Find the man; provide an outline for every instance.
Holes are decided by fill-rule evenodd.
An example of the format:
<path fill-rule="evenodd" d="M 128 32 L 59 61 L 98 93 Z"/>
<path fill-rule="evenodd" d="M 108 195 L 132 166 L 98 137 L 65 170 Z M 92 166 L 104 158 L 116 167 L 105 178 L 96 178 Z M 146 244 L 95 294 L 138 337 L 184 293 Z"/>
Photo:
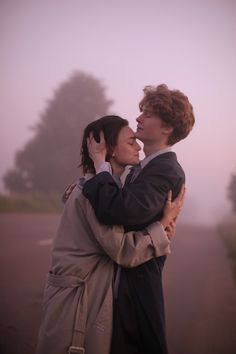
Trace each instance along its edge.
<path fill-rule="evenodd" d="M 101 149 L 91 153 L 98 174 L 84 185 L 83 193 L 88 198 L 94 209 L 96 216 L 101 223 L 113 225 L 122 223 L 126 230 L 140 230 L 161 218 L 168 190 L 172 190 L 174 199 L 185 181 L 184 171 L 177 161 L 176 154 L 171 151 L 171 146 L 183 139 L 190 133 L 195 121 L 192 105 L 184 94 L 177 90 L 169 90 L 165 84 L 154 87 L 147 86 L 144 90 L 144 96 L 139 105 L 141 113 L 137 120 L 137 126 L 136 137 L 144 143 L 145 159 L 127 177 L 124 187 L 120 189 L 106 170 L 105 155 Z M 118 296 L 114 305 L 114 323 L 111 354 L 167 354 L 167 348 L 165 334 L 164 305 L 161 275 L 166 256 L 162 256 L 149 261 L 133 269 L 127 269 L 123 268 L 117 272 L 119 280 Z"/>

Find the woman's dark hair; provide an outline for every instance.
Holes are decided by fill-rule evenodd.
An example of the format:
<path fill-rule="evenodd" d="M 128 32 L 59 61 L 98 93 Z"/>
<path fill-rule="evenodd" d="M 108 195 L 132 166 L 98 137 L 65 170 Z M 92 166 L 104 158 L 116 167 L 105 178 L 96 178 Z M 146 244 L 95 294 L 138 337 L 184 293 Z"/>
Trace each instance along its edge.
<path fill-rule="evenodd" d="M 128 126 L 128 121 L 118 116 L 112 115 L 108 115 L 94 121 L 89 124 L 84 130 L 81 149 L 81 165 L 84 173 L 90 172 L 91 173 L 95 173 L 94 165 L 92 160 L 89 156 L 87 145 L 87 139 L 91 132 L 98 143 L 100 139 L 100 132 L 102 131 L 104 135 L 105 143 L 106 141 L 107 152 L 106 161 L 110 161 L 114 149 L 117 143 L 118 136 L 120 131 L 123 127 Z"/>

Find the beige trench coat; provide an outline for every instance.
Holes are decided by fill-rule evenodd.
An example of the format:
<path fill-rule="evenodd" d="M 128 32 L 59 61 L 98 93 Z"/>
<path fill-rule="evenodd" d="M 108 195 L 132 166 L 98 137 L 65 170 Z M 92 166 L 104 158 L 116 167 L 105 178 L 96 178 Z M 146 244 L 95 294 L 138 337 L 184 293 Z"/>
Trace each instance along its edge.
<path fill-rule="evenodd" d="M 152 258 L 169 253 L 169 241 L 160 224 L 156 223 L 151 228 L 149 234 L 144 236 L 143 232 L 134 232 L 124 233 L 123 227 L 119 226 L 111 227 L 99 224 L 90 203 L 81 193 L 81 189 L 77 186 L 66 203 L 54 243 L 52 253 L 52 262 L 44 293 L 42 318 L 36 354 L 58 354 L 75 353 L 98 354 L 109 354 L 112 331 L 113 279 L 114 269 L 114 262 L 124 267 L 134 267 L 147 261 Z"/>

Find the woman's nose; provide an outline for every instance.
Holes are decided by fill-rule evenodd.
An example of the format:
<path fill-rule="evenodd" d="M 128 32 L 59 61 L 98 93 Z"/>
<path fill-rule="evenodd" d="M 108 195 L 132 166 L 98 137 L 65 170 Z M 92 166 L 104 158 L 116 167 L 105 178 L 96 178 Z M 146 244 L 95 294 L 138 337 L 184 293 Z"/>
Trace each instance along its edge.
<path fill-rule="evenodd" d="M 141 150 L 141 146 L 136 142 L 136 147 L 137 151 L 140 151 Z"/>

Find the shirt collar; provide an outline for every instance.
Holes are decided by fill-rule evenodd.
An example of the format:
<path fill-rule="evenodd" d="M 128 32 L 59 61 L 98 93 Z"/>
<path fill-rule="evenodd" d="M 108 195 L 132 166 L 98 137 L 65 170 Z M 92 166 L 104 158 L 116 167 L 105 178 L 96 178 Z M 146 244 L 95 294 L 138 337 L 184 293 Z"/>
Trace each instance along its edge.
<path fill-rule="evenodd" d="M 77 186 L 81 189 L 82 189 L 86 181 L 87 181 L 95 176 L 95 175 L 91 173 L 87 173 L 83 176 L 78 178 L 77 182 Z M 116 175 L 112 175 L 112 176 L 114 180 L 121 189 L 122 185 L 120 178 Z M 106 172 L 108 172 L 107 170 Z M 111 171 L 111 168 L 110 169 Z"/>
<path fill-rule="evenodd" d="M 171 151 L 171 147 L 167 147 L 165 148 L 160 150 L 146 157 L 141 161 L 140 162 L 141 168 L 143 169 L 151 160 L 160 155 Z"/>
<path fill-rule="evenodd" d="M 113 174 L 112 176 L 114 180 L 118 186 L 118 187 L 122 188 L 122 185 L 121 180 L 119 176 Z"/>

